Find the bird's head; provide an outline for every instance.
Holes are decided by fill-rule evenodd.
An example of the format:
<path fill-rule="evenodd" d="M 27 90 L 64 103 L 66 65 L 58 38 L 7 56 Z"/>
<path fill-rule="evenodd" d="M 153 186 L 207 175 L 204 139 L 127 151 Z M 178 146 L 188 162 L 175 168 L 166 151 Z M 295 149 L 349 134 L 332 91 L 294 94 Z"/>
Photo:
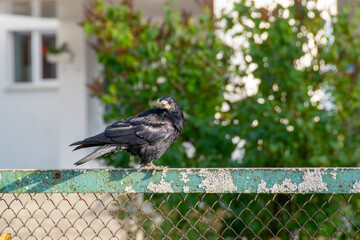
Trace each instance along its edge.
<path fill-rule="evenodd" d="M 183 128 L 183 120 L 184 116 L 179 105 L 178 105 L 173 97 L 169 96 L 165 96 L 161 98 L 160 98 L 157 105 L 158 108 L 161 109 L 168 111 L 169 115 L 168 115 L 175 126 L 180 132 Z"/>
<path fill-rule="evenodd" d="M 162 109 L 169 111 L 175 111 L 177 107 L 177 104 L 174 98 L 170 96 L 165 96 L 161 98 L 160 98 L 157 104 L 157 107 L 161 109 Z"/>

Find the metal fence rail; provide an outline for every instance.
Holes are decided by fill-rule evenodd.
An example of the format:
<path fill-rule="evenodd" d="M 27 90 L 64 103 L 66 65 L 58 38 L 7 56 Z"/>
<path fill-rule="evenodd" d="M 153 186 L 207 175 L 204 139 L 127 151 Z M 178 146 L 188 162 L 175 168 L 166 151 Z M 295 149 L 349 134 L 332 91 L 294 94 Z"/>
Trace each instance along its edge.
<path fill-rule="evenodd" d="M 0 170 L 0 234 L 7 233 L 11 234 L 13 239 L 274 239 L 360 239 L 360 194 L 360 168 L 310 168 L 302 169 L 171 169 L 159 172 L 123 170 Z"/>

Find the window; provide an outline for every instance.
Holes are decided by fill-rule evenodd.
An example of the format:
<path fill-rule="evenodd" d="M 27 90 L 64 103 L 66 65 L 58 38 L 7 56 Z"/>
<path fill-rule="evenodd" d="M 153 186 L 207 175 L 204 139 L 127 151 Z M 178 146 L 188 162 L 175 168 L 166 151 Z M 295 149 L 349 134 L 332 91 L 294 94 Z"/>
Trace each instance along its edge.
<path fill-rule="evenodd" d="M 12 14 L 28 16 L 32 16 L 50 18 L 55 18 L 56 16 L 56 1 L 54 0 L 12 0 L 10 1 L 11 5 L 11 9 L 9 13 Z"/>
<path fill-rule="evenodd" d="M 14 33 L 13 40 L 14 38 L 14 57 L 15 63 L 14 61 L 15 78 L 15 82 L 31 82 L 32 80 L 32 74 L 31 72 L 32 68 L 32 64 L 31 51 L 32 53 L 31 44 L 31 33 L 29 32 L 16 32 L 18 33 Z"/>
<path fill-rule="evenodd" d="M 42 34 L 42 78 L 43 80 L 56 79 L 56 65 L 48 62 L 47 57 L 49 49 L 50 48 L 56 46 L 56 38 L 55 34 Z"/>
<path fill-rule="evenodd" d="M 12 3 L 12 13 L 15 14 L 20 15 L 31 16 L 32 14 L 31 7 L 31 3 L 29 2 L 19 1 L 15 1 L 13 2 Z"/>
<path fill-rule="evenodd" d="M 41 15 L 39 16 L 43 17 L 52 18 L 56 17 L 56 1 L 52 1 L 48 0 L 46 1 L 41 1 Z"/>
<path fill-rule="evenodd" d="M 3 0 L 6 4 L 1 5 L 9 14 L 0 14 L 0 53 L 0 62 L 3 62 L 3 71 L 0 71 L 0 76 L 2 73 L 6 77 L 9 88 L 16 88 L 20 89 L 27 88 L 58 87 L 58 72 L 57 65 L 48 61 L 49 57 L 49 49 L 55 50 L 58 45 L 57 33 L 59 26 L 59 21 L 55 18 L 56 14 L 56 1 L 52 0 Z"/>
<path fill-rule="evenodd" d="M 53 81 L 57 79 L 57 69 L 56 64 L 50 63 L 47 58 L 50 49 L 56 47 L 56 34 L 52 32 L 30 31 L 32 32 L 11 32 L 13 44 L 12 54 L 13 52 L 13 82 L 18 83 L 37 83 Z"/>

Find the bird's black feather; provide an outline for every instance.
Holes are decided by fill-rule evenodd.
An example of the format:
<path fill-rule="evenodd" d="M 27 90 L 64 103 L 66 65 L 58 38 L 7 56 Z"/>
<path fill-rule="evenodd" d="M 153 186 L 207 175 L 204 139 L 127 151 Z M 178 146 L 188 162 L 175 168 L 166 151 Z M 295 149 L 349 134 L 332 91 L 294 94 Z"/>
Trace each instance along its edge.
<path fill-rule="evenodd" d="M 141 165 L 145 165 L 152 162 L 162 156 L 162 155 L 174 140 L 178 137 L 182 130 L 183 126 L 183 113 L 173 97 L 167 96 L 160 99 L 158 104 L 159 108 L 152 109 L 141 113 L 136 116 L 117 122 L 107 127 L 104 132 L 99 134 L 71 144 L 70 146 L 78 145 L 74 150 L 90 147 L 98 146 L 102 146 L 101 148 L 76 163 L 78 165 L 86 162 L 92 159 L 98 158 L 107 154 L 119 151 L 126 151 L 139 156 L 141 160 Z"/>

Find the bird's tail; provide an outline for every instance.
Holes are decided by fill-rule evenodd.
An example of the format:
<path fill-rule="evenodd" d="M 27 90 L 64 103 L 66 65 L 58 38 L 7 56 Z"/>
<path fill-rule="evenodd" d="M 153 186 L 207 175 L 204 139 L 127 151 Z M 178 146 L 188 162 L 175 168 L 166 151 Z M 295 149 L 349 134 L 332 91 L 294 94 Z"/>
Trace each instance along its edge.
<path fill-rule="evenodd" d="M 111 144 L 112 142 L 110 138 L 106 137 L 104 133 L 102 133 L 85 139 L 81 141 L 73 142 L 75 143 L 70 144 L 70 146 L 77 146 L 73 151 L 83 148 L 98 146 L 102 146 L 107 144 Z"/>
<path fill-rule="evenodd" d="M 118 147 L 119 149 L 119 146 L 111 145 L 105 145 L 103 146 L 94 152 L 90 154 L 78 161 L 73 164 L 76 166 L 77 166 L 89 161 L 111 153 L 117 150 Z"/>

